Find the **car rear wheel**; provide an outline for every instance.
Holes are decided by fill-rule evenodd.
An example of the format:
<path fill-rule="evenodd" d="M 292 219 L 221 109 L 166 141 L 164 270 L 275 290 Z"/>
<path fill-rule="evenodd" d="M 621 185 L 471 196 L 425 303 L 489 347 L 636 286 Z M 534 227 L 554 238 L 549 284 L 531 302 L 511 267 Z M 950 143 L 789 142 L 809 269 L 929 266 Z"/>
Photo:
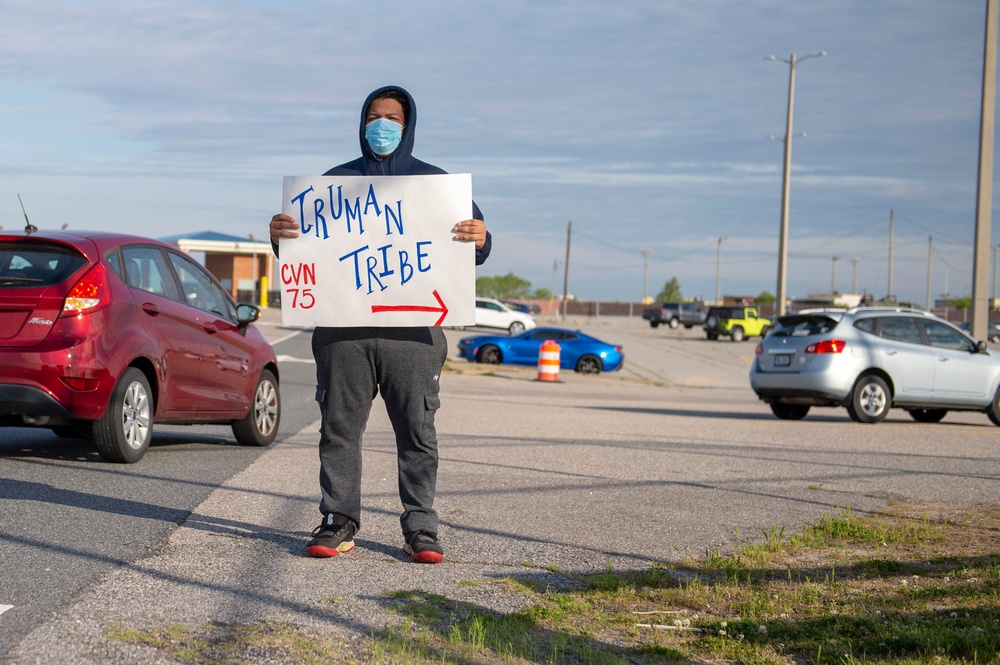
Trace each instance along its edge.
<path fill-rule="evenodd" d="M 601 372 L 602 368 L 602 364 L 600 359 L 593 355 L 583 355 L 578 361 L 575 367 L 575 371 L 581 373 L 591 373 L 596 374 Z"/>
<path fill-rule="evenodd" d="M 658 327 L 659 323 L 658 321 L 652 321 L 652 320 L 649 322 L 652 329 L 653 327 L 654 329 Z"/>
<path fill-rule="evenodd" d="M 518 321 L 510 323 L 509 330 L 510 335 L 515 335 L 519 334 L 525 330 L 525 325 Z"/>
<path fill-rule="evenodd" d="M 739 326 L 734 326 L 731 332 L 731 340 L 735 342 L 741 342 L 744 338 L 744 332 L 743 328 Z"/>
<path fill-rule="evenodd" d="M 716 333 L 706 333 L 707 339 L 713 341 L 718 339 L 718 334 Z"/>
<path fill-rule="evenodd" d="M 884 380 L 874 375 L 860 377 L 854 387 L 847 408 L 849 416 L 856 422 L 865 423 L 876 423 L 884 420 L 888 413 L 891 403 L 890 392 Z"/>
<path fill-rule="evenodd" d="M 232 425 L 232 430 L 237 441 L 240 445 L 262 447 L 270 445 L 275 440 L 280 420 L 280 397 L 276 378 L 271 370 L 264 370 L 258 380 L 250 410 L 242 420 L 236 421 Z"/>
<path fill-rule="evenodd" d="M 797 404 L 773 403 L 769 405 L 773 414 L 778 418 L 784 420 L 800 420 L 804 418 L 810 410 L 810 406 Z"/>
<path fill-rule="evenodd" d="M 500 350 L 498 347 L 491 345 L 486 345 L 480 349 L 477 355 L 477 361 L 481 363 L 490 364 L 500 364 L 502 361 L 502 355 Z"/>
<path fill-rule="evenodd" d="M 942 420 L 947 413 L 947 409 L 909 409 L 909 414 L 914 421 L 924 423 L 936 423 Z"/>
<path fill-rule="evenodd" d="M 129 367 L 125 371 L 112 392 L 110 403 L 103 417 L 93 423 L 92 430 L 97 449 L 102 459 L 109 462 L 126 463 L 135 463 L 143 457 L 149 445 L 152 436 L 154 406 L 148 381 L 143 372 L 134 367 Z"/>
<path fill-rule="evenodd" d="M 995 425 L 1000 426 L 1000 387 L 995 394 L 989 406 L 987 407 L 986 412 L 989 418 Z"/>

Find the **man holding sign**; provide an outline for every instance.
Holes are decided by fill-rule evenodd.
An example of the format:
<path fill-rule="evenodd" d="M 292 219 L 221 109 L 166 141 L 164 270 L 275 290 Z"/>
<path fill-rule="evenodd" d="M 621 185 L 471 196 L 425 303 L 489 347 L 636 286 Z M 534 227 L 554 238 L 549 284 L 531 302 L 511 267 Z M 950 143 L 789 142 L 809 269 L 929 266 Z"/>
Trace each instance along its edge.
<path fill-rule="evenodd" d="M 438 381 L 447 356 L 446 339 L 440 327 L 413 326 L 409 327 L 316 327 L 311 342 L 317 367 L 317 396 L 322 416 L 319 445 L 322 520 L 306 547 L 308 555 L 328 558 L 354 549 L 353 537 L 360 526 L 361 498 L 362 437 L 374 398 L 381 392 L 395 433 L 397 447 L 399 496 L 404 509 L 400 519 L 404 540 L 404 551 L 418 563 L 437 563 L 443 560 L 443 550 L 438 540 L 438 516 L 433 507 L 438 461 L 434 415 L 440 404 Z M 402 88 L 388 85 L 368 95 L 361 112 L 360 139 L 362 156 L 325 172 L 325 176 L 412 176 L 445 174 L 443 170 L 412 157 L 417 110 L 412 97 Z M 442 223 L 451 225 L 454 240 L 475 245 L 475 265 L 483 264 L 491 252 L 492 238 L 474 201 L 471 219 L 442 219 Z M 300 222 L 290 214 L 277 214 L 270 221 L 270 236 L 276 256 L 282 238 L 299 238 Z"/>

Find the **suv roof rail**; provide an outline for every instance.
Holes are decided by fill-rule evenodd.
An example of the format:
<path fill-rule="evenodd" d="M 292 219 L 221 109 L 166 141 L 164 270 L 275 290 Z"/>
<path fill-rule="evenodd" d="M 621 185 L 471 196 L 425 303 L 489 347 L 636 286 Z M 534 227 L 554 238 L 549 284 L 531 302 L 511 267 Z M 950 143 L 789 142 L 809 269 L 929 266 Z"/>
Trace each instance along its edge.
<path fill-rule="evenodd" d="M 895 312 L 903 312 L 929 314 L 933 316 L 933 313 L 923 309 L 914 307 L 883 305 L 875 305 L 871 306 L 859 306 L 846 310 L 852 313 L 870 311 Z"/>

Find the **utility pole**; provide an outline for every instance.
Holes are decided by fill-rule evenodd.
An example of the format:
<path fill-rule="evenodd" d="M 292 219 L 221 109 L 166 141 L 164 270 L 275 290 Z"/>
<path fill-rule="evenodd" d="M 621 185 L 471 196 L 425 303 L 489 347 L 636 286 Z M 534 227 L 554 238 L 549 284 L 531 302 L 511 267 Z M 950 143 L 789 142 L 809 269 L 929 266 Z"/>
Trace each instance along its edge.
<path fill-rule="evenodd" d="M 562 302 L 562 320 L 565 320 L 567 313 L 568 291 L 568 282 L 569 264 L 571 240 L 571 231 L 572 223 L 570 219 L 568 223 L 567 232 L 567 236 L 566 255 L 564 269 L 564 282 Z"/>
<path fill-rule="evenodd" d="M 990 307 L 992 309 L 997 297 L 997 250 L 1000 249 L 1000 245 L 993 245 L 993 267 L 992 290 L 992 295 Z"/>
<path fill-rule="evenodd" d="M 648 267 L 648 258 L 651 251 L 649 248 L 641 248 L 640 251 L 644 257 L 643 284 L 643 304 L 647 304 L 647 289 Z"/>
<path fill-rule="evenodd" d="M 836 263 L 840 257 L 835 255 L 831 257 L 831 295 L 835 295 L 836 291 L 835 284 L 835 269 Z"/>
<path fill-rule="evenodd" d="M 893 248 L 894 226 L 894 211 L 892 208 L 890 211 L 889 238 L 888 269 L 888 286 L 887 299 L 894 302 L 895 298 L 893 294 Z"/>
<path fill-rule="evenodd" d="M 786 122 L 786 131 L 784 139 L 784 149 L 781 214 L 779 240 L 778 272 L 777 281 L 777 312 L 779 316 L 785 313 L 786 305 L 787 259 L 788 225 L 791 166 L 791 152 L 794 99 L 795 73 L 796 64 L 809 58 L 826 56 L 825 50 L 808 54 L 797 60 L 794 51 L 788 60 L 773 55 L 764 57 L 768 60 L 785 62 L 790 66 L 789 77 Z"/>
<path fill-rule="evenodd" d="M 931 292 L 932 259 L 932 236 L 929 236 L 928 241 L 928 257 L 927 274 L 926 297 L 926 307 L 927 311 L 931 311 L 933 307 Z"/>
<path fill-rule="evenodd" d="M 977 339 L 986 339 L 989 312 L 986 300 L 988 260 L 992 214 L 992 190 L 995 112 L 998 0 L 987 0 L 982 88 L 980 142 L 973 269 L 971 334 Z"/>
<path fill-rule="evenodd" d="M 719 306 L 721 299 L 721 244 L 727 238 L 723 236 L 718 238 L 717 249 L 716 294 L 715 292 L 715 305 Z"/>
<path fill-rule="evenodd" d="M 860 261 L 860 257 L 852 257 L 850 260 L 852 264 L 852 294 L 858 294 L 857 281 L 857 266 Z"/>

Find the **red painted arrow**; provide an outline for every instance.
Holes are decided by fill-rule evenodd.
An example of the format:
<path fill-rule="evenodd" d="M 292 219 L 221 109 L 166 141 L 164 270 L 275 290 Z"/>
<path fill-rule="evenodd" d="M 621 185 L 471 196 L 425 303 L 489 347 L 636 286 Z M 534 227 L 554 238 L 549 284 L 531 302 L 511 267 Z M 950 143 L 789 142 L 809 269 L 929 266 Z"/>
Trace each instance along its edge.
<path fill-rule="evenodd" d="M 437 290 L 433 290 L 433 294 L 439 305 L 438 307 L 413 305 L 372 305 L 372 313 L 404 311 L 421 312 L 441 312 L 440 318 L 435 322 L 434 326 L 440 326 L 447 315 L 449 310 L 444 303 Z"/>

